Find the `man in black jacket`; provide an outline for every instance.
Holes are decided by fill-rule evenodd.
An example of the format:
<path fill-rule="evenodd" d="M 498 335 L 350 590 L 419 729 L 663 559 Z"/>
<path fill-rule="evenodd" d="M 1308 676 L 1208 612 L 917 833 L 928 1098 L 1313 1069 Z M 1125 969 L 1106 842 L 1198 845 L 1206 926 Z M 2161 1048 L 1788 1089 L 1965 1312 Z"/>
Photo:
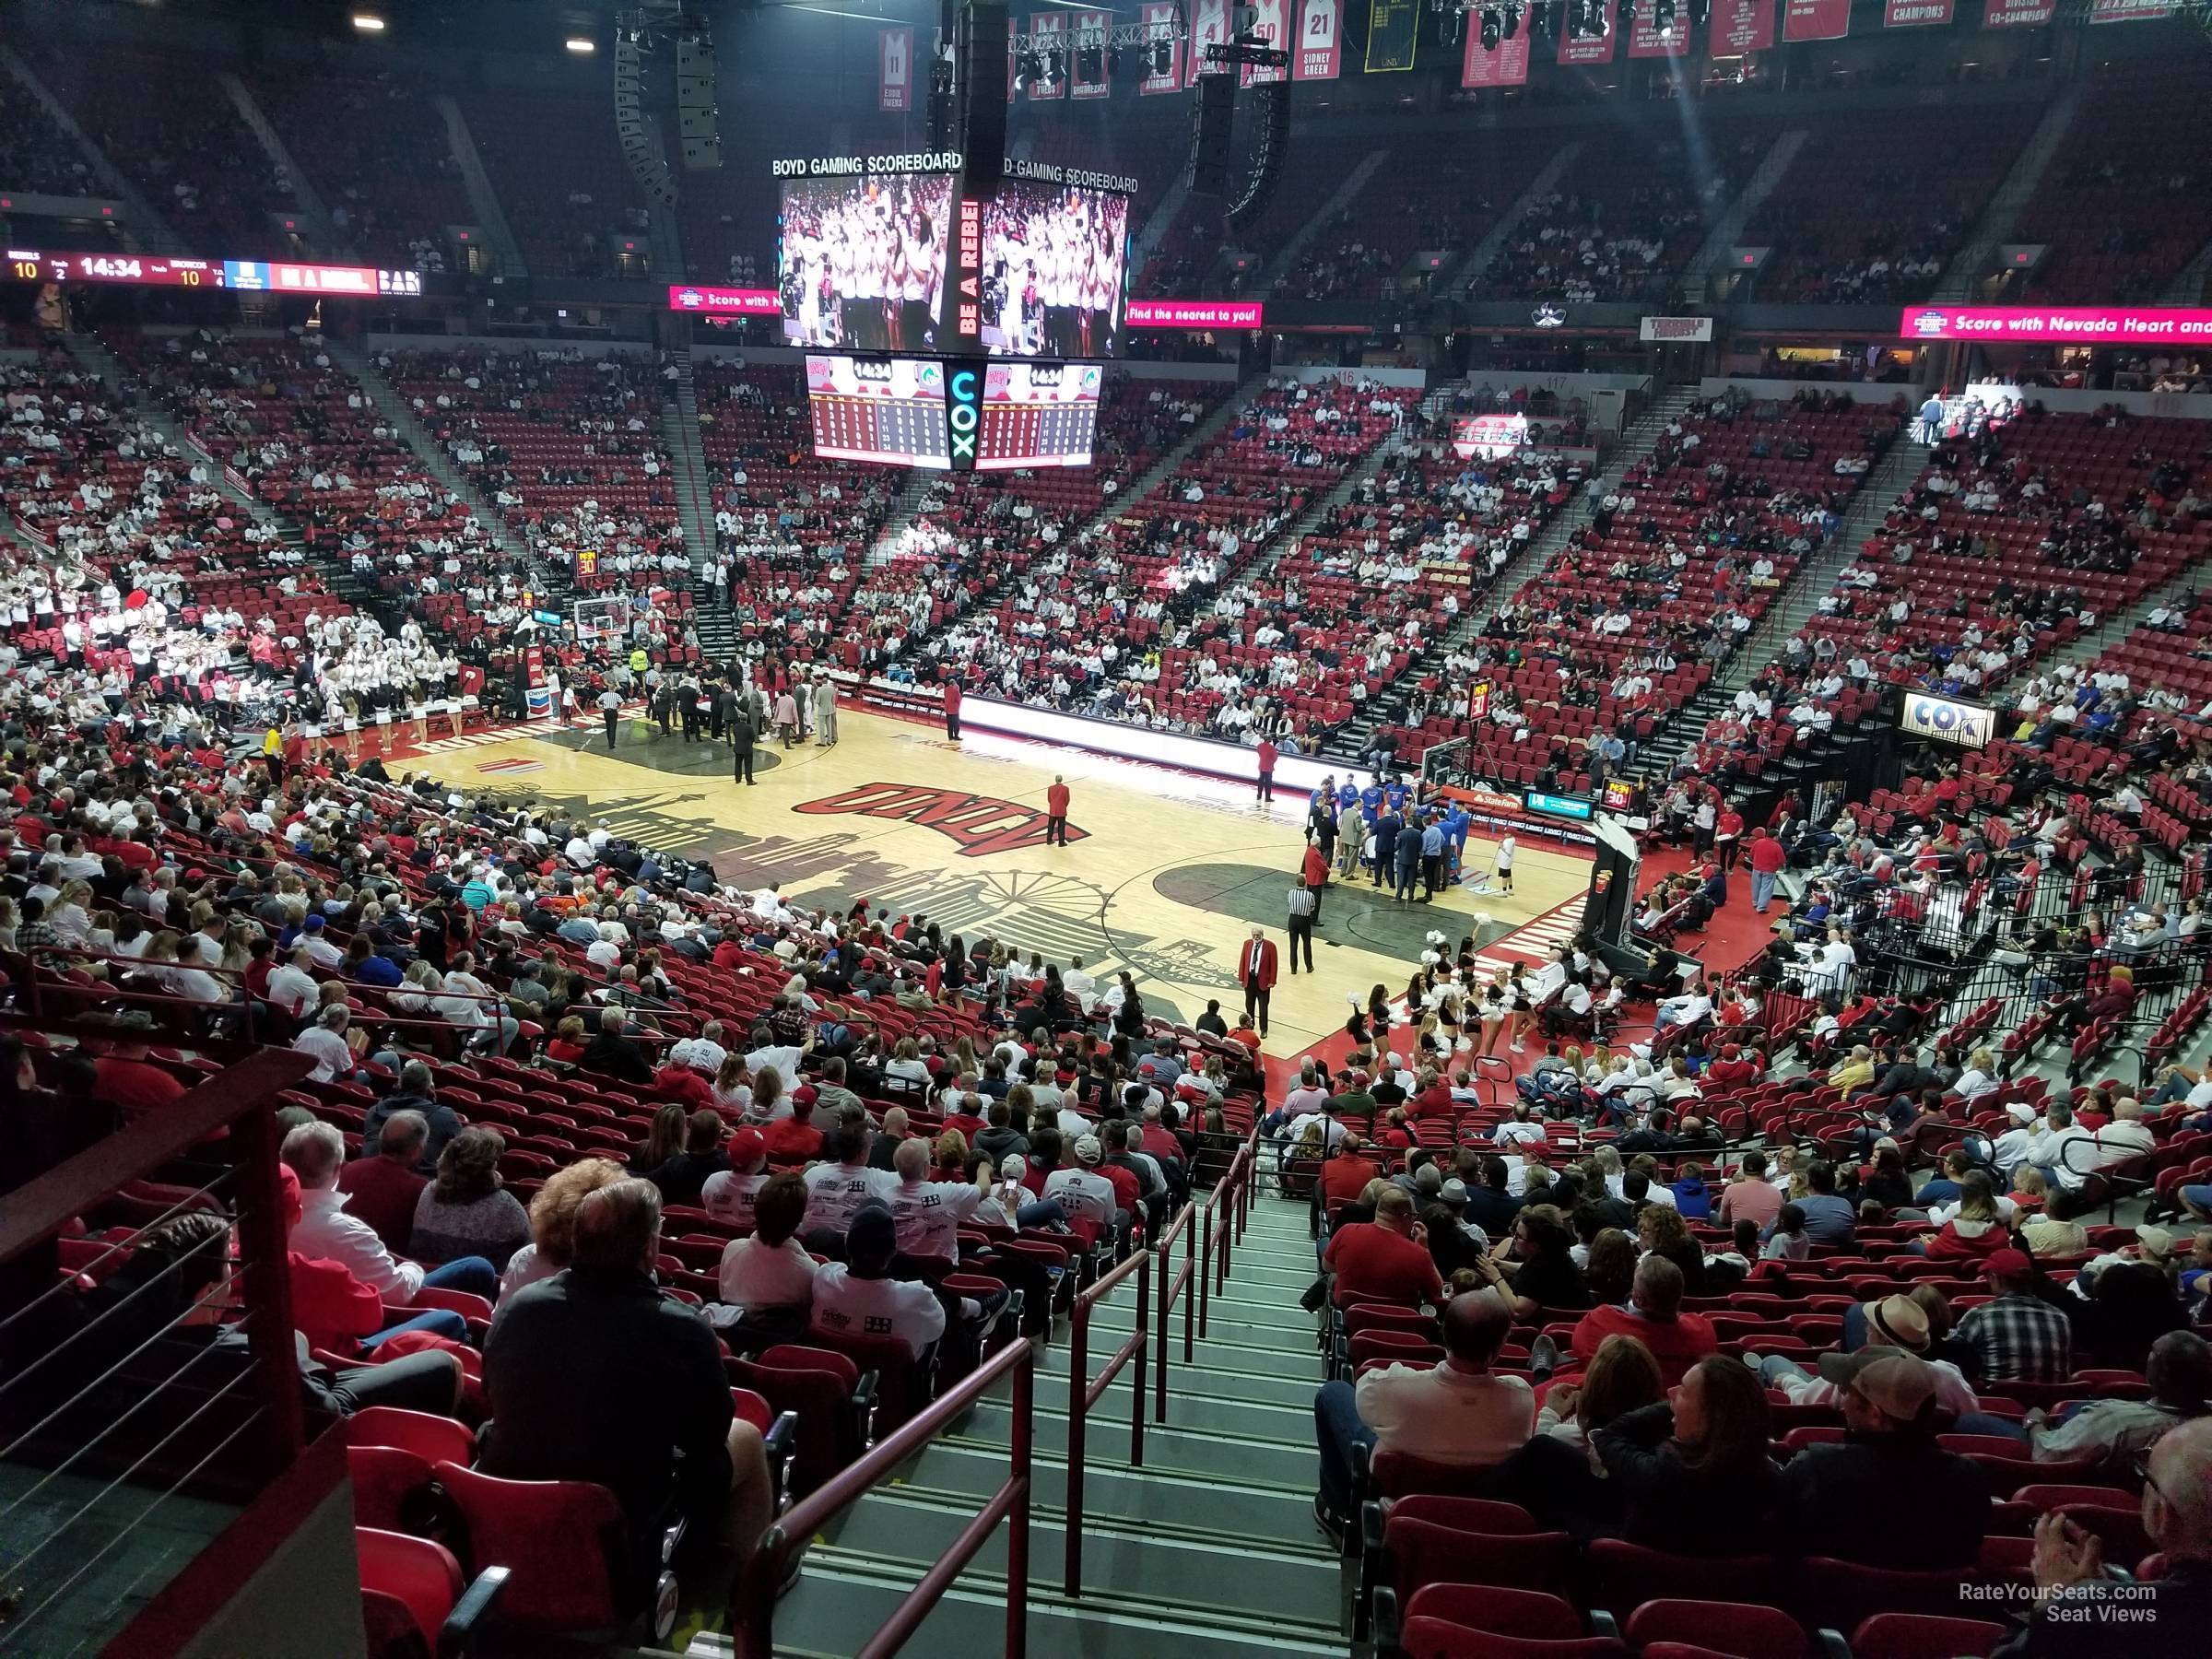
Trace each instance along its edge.
<path fill-rule="evenodd" d="M 726 716 L 728 733 L 733 747 L 734 782 L 754 784 L 755 748 L 758 733 L 751 701 L 725 693 L 731 703 Z"/>
<path fill-rule="evenodd" d="M 1938 1446 L 1932 1423 L 1936 1402 L 1936 1377 L 1925 1361 L 1899 1348 L 1868 1347 L 1823 1364 L 1822 1375 L 1841 1385 L 1846 1441 L 1805 1448 L 1783 1468 L 1779 1494 L 1779 1535 L 1784 1549 L 1798 1557 L 1827 1557 L 1883 1569 L 1919 1571 L 1956 1568 L 1970 1573 L 1978 1562 L 1991 1502 L 1987 1477 L 1979 1465 Z"/>
<path fill-rule="evenodd" d="M 608 1076 L 621 1081 L 650 1085 L 654 1076 L 653 1068 L 637 1044 L 626 1035 L 625 1017 L 621 1008 L 609 1006 L 600 1012 L 600 1030 L 587 1045 L 578 1065 L 582 1069 Z"/>
<path fill-rule="evenodd" d="M 711 1325 L 696 1312 L 661 1294 L 651 1274 L 660 1241 L 661 1200 L 651 1182 L 633 1177 L 590 1194 L 577 1209 L 571 1267 L 503 1300 L 484 1347 L 483 1380 L 496 1419 L 478 1463 L 483 1472 L 513 1480 L 586 1480 L 608 1487 L 621 1505 L 638 1550 L 641 1583 L 649 1585 L 662 1526 L 676 1513 L 689 1521 L 686 1549 L 724 1545 L 743 1559 L 771 1519 L 772 1492 L 760 1433 L 735 1417 L 719 1344 Z"/>
<path fill-rule="evenodd" d="M 458 1113 L 435 1099 L 433 1077 L 427 1064 L 414 1059 L 403 1065 L 396 1092 L 375 1102 L 369 1110 L 363 1124 L 361 1159 L 379 1156 L 382 1125 L 395 1112 L 411 1110 L 422 1115 L 429 1131 L 416 1170 L 424 1176 L 433 1174 L 442 1147 L 465 1126 Z"/>

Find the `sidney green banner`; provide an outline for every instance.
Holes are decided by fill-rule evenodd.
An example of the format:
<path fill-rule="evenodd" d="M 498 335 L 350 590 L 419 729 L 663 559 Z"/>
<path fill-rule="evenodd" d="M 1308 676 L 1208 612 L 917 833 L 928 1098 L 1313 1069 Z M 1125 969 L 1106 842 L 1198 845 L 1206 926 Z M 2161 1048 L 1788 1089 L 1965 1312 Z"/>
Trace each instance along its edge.
<path fill-rule="evenodd" d="M 1365 63 L 1367 73 L 1409 71 L 1415 65 L 1419 0 L 1372 0 Z"/>

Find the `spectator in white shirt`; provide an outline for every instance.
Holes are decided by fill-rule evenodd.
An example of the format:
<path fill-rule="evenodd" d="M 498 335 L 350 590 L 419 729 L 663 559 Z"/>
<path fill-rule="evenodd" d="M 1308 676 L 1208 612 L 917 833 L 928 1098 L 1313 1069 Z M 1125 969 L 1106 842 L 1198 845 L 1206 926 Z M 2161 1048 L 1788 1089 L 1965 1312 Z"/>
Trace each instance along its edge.
<path fill-rule="evenodd" d="M 891 1336 L 903 1340 L 917 1360 L 943 1335 L 947 1323 L 945 1308 L 928 1285 L 888 1277 L 897 1245 L 897 1226 L 889 1207 L 879 1202 L 869 1202 L 854 1212 L 846 1238 L 846 1262 L 823 1265 L 814 1278 L 811 1329 L 823 1335 L 849 1336 Z"/>
<path fill-rule="evenodd" d="M 759 1196 L 768 1179 L 764 1171 L 767 1156 L 767 1141 L 760 1129 L 746 1124 L 732 1134 L 725 1151 L 731 1167 L 708 1177 L 701 1190 L 701 1206 L 715 1221 L 738 1228 L 752 1228 Z"/>
<path fill-rule="evenodd" d="M 893 1152 L 893 1164 L 898 1182 L 888 1198 L 895 1221 L 898 1253 L 912 1262 L 952 1265 L 958 1262 L 958 1228 L 973 1215 L 985 1191 L 982 1186 L 964 1182 L 928 1181 L 932 1157 L 927 1141 L 918 1138 L 901 1142 Z"/>
<path fill-rule="evenodd" d="M 350 1021 L 349 1009 L 342 1003 L 335 1003 L 321 1011 L 314 1023 L 300 1032 L 289 1046 L 313 1058 L 315 1067 L 309 1075 L 311 1081 L 324 1082 L 351 1079 L 356 1069 L 356 1055 L 346 1036 Z"/>
<path fill-rule="evenodd" d="M 433 1270 L 394 1257 L 369 1223 L 344 1213 L 345 1197 L 335 1187 L 345 1159 L 344 1136 L 335 1125 L 319 1122 L 295 1127 L 283 1141 L 279 1156 L 300 1182 L 302 1214 L 290 1231 L 289 1250 L 306 1257 L 336 1262 L 390 1303 L 406 1304 L 425 1286 L 465 1291 L 489 1299 L 498 1293 L 499 1274 L 488 1260 L 479 1256 L 460 1257 Z"/>
<path fill-rule="evenodd" d="M 295 1020 L 304 1018 L 319 1000 L 320 987 L 311 970 L 312 959 L 303 945 L 295 945 L 293 950 L 270 972 L 266 984 L 266 1000 Z"/>
<path fill-rule="evenodd" d="M 806 1187 L 797 1173 L 787 1171 L 767 1179 L 751 1206 L 754 1232 L 728 1244 L 719 1268 L 720 1300 L 745 1312 L 748 1324 L 782 1314 L 798 1316 L 792 1322 L 803 1328 L 820 1266 L 795 1236 L 807 1208 Z"/>
<path fill-rule="evenodd" d="M 1103 1147 L 1095 1135 L 1087 1133 L 1064 1142 L 1064 1166 L 1047 1176 L 1041 1196 L 1059 1203 L 1070 1222 L 1088 1221 L 1103 1231 L 1111 1231 L 1126 1221 L 1126 1216 L 1118 1208 L 1112 1184 L 1095 1171 L 1103 1158 Z"/>

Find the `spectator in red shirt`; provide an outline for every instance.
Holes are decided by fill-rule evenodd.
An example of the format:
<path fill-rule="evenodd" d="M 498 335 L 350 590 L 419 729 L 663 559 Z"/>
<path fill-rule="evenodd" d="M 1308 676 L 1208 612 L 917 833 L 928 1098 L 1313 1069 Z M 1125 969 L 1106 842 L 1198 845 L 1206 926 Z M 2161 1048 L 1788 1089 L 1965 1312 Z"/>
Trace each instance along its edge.
<path fill-rule="evenodd" d="M 1715 1084 L 1724 1088 L 1740 1088 L 1756 1082 L 1761 1072 L 1756 1058 L 1747 1058 L 1741 1045 L 1732 1042 L 1724 1045 L 1720 1054 L 1707 1068 L 1707 1077 Z"/>
<path fill-rule="evenodd" d="M 960 736 L 959 723 L 962 691 L 957 678 L 947 678 L 943 688 L 943 706 L 947 739 L 958 742 Z"/>
<path fill-rule="evenodd" d="M 821 1133 L 811 1125 L 812 1103 L 794 1093 L 792 1116 L 771 1122 L 764 1133 L 771 1159 L 815 1159 L 820 1155 L 823 1138 Z"/>
<path fill-rule="evenodd" d="M 1369 1182 L 1381 1176 L 1382 1171 L 1379 1165 L 1362 1154 L 1362 1143 L 1358 1135 L 1347 1133 L 1341 1141 L 1335 1155 L 1324 1162 L 1319 1179 L 1323 1203 L 1357 1201 Z"/>
<path fill-rule="evenodd" d="M 1047 790 L 1047 805 L 1046 844 L 1066 846 L 1066 820 L 1071 794 L 1061 776 L 1056 775 L 1053 783 Z"/>
<path fill-rule="evenodd" d="M 1584 1315 L 1576 1324 L 1571 1343 L 1572 1355 L 1587 1362 L 1608 1335 L 1624 1335 L 1637 1338 L 1655 1356 L 1666 1386 L 1675 1386 L 1699 1359 L 1717 1351 L 1717 1339 L 1709 1320 L 1700 1314 L 1680 1312 L 1685 1279 L 1677 1264 L 1654 1253 L 1645 1255 L 1638 1265 L 1629 1304 L 1601 1307 Z"/>
<path fill-rule="evenodd" d="M 1335 1275 L 1334 1300 L 1339 1307 L 1368 1301 L 1410 1306 L 1442 1300 L 1442 1282 L 1437 1265 L 1427 1246 L 1425 1230 L 1415 1221 L 1412 1197 L 1401 1188 L 1389 1186 L 1377 1198 L 1375 1221 L 1351 1224 L 1334 1232 L 1324 1256 L 1324 1265 Z"/>
<path fill-rule="evenodd" d="M 1772 898 L 1779 874 L 1787 865 L 1787 853 L 1782 843 L 1763 828 L 1755 831 L 1746 853 L 1751 871 L 1751 896 L 1756 913 L 1765 914 Z"/>
<path fill-rule="evenodd" d="M 1742 815 L 1733 805 L 1724 804 L 1718 815 L 1715 829 L 1715 841 L 1722 869 L 1725 871 L 1733 869 L 1735 859 L 1742 846 L 1742 838 L 1745 826 Z"/>
<path fill-rule="evenodd" d="M 116 1043 L 109 1053 L 95 1060 L 93 1099 L 117 1107 L 128 1120 L 169 1105 L 186 1092 L 184 1085 L 166 1069 L 147 1063 L 145 1045 Z"/>
<path fill-rule="evenodd" d="M 1263 737 L 1256 748 L 1257 772 L 1255 800 L 1271 803 L 1273 798 L 1273 778 L 1279 752 L 1272 740 Z"/>
<path fill-rule="evenodd" d="M 347 1195 L 346 1212 L 370 1226 L 389 1251 L 405 1255 L 409 1250 L 417 1205 L 429 1179 L 416 1170 L 422 1160 L 429 1133 L 427 1119 L 419 1111 L 401 1110 L 384 1119 L 375 1157 L 353 1159 L 341 1167 L 337 1189 Z"/>

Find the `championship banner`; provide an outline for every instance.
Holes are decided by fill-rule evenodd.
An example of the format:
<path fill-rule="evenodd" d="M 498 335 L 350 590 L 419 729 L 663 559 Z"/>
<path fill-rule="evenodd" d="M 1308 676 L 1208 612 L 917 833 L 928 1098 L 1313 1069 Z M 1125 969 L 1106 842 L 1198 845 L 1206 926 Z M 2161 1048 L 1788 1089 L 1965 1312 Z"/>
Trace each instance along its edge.
<path fill-rule="evenodd" d="M 1988 29 L 2017 27 L 2041 27 L 2051 23 L 2055 16 L 2056 0 L 1987 0 L 1983 28 Z"/>
<path fill-rule="evenodd" d="M 1418 0 L 1371 0 L 1364 69 L 1365 73 L 1405 72 L 1414 68 L 1418 43 Z"/>
<path fill-rule="evenodd" d="M 1596 7 L 1597 20 L 1603 23 L 1604 33 L 1600 36 L 1577 39 L 1562 25 L 1560 29 L 1557 63 L 1563 66 L 1610 65 L 1613 61 L 1618 30 L 1613 7 L 1607 4 Z"/>
<path fill-rule="evenodd" d="M 1295 80 L 1332 80 L 1339 77 L 1342 0 L 1303 0 L 1300 35 L 1293 61 L 1293 74 Z"/>
<path fill-rule="evenodd" d="M 1107 59 L 1106 41 L 1110 15 L 1100 10 L 1076 13 L 1073 43 L 1075 53 L 1070 70 L 1070 98 L 1076 100 L 1094 100 L 1107 97 L 1111 91 Z M 1087 48 L 1095 51 L 1098 80 L 1092 81 L 1084 79 L 1081 66 Z"/>
<path fill-rule="evenodd" d="M 1783 37 L 1785 41 L 1811 41 L 1841 39 L 1848 35 L 1852 0 L 1784 0 Z"/>
<path fill-rule="evenodd" d="M 1691 29 L 1686 9 L 1678 9 L 1664 34 L 1658 29 L 1655 18 L 1656 0 L 1637 0 L 1630 34 L 1628 56 L 1632 59 L 1681 58 L 1688 53 Z"/>
<path fill-rule="evenodd" d="M 1146 71 L 1138 83 L 1139 95 L 1173 93 L 1181 88 L 1182 41 L 1173 38 L 1172 30 L 1180 7 L 1171 0 L 1151 0 L 1140 7 L 1140 18 L 1151 44 L 1147 48 Z M 1167 65 L 1164 72 L 1154 73 L 1151 54 L 1164 39 L 1167 52 Z"/>
<path fill-rule="evenodd" d="M 1230 36 L 1226 0 L 1197 0 L 1189 33 L 1184 72 L 1186 85 L 1194 88 L 1205 66 L 1205 48 L 1210 44 L 1226 44 Z"/>
<path fill-rule="evenodd" d="M 1031 18 L 1031 44 L 1041 62 L 1049 52 L 1060 53 L 1060 72 L 1058 77 L 1048 80 L 1041 74 L 1029 84 L 1029 94 L 1031 100 L 1056 100 L 1065 97 L 1070 63 L 1066 49 L 1065 13 L 1054 11 L 1036 13 Z"/>
<path fill-rule="evenodd" d="M 2100 24 L 2159 19 L 2171 16 L 2177 8 L 2170 0 L 2092 0 L 2088 19 L 2091 24 Z"/>
<path fill-rule="evenodd" d="M 904 112 L 911 109 L 913 30 L 908 27 L 879 30 L 879 112 Z"/>
<path fill-rule="evenodd" d="M 1953 0 L 1886 0 L 1884 28 L 1890 29 L 1949 24 L 1953 17 Z"/>
<path fill-rule="evenodd" d="M 1287 49 L 1285 22 L 1294 0 L 1253 0 L 1253 32 L 1260 45 Z M 1287 69 L 1246 65 L 1241 66 L 1241 84 L 1244 87 L 1280 81 L 1288 78 Z"/>
<path fill-rule="evenodd" d="M 1481 43 L 1479 28 L 1471 24 L 1466 29 L 1461 84 L 1463 90 L 1526 85 L 1531 59 L 1530 30 L 1525 25 L 1510 40 L 1502 40 L 1495 50 L 1485 50 Z"/>
<path fill-rule="evenodd" d="M 1733 57 L 1773 48 L 1776 35 L 1775 15 L 1777 0 L 1716 0 L 1712 10 L 1709 35 L 1709 57 Z"/>

